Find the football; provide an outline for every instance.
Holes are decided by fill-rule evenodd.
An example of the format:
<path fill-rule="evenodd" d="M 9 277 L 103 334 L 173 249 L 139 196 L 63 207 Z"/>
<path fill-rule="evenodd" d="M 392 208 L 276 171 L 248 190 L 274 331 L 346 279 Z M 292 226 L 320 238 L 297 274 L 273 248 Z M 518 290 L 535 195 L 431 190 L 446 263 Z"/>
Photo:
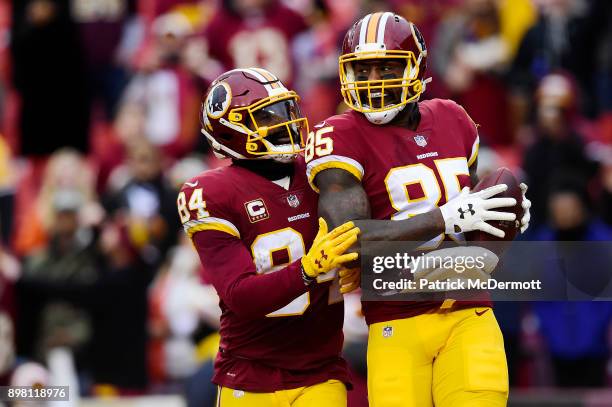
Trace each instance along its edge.
<path fill-rule="evenodd" d="M 492 209 L 498 211 L 510 212 L 516 214 L 516 220 L 511 222 L 509 221 L 489 221 L 488 223 L 497 228 L 502 229 L 505 233 L 504 238 L 500 238 L 479 230 L 468 232 L 464 234 L 467 241 L 513 241 L 520 229 L 520 221 L 524 211 L 521 205 L 522 198 L 522 194 L 519 183 L 514 175 L 508 168 L 502 167 L 480 180 L 473 190 L 474 192 L 479 191 L 498 184 L 506 184 L 509 188 L 504 192 L 494 197 L 510 197 L 516 199 L 516 206 L 510 207 Z"/>

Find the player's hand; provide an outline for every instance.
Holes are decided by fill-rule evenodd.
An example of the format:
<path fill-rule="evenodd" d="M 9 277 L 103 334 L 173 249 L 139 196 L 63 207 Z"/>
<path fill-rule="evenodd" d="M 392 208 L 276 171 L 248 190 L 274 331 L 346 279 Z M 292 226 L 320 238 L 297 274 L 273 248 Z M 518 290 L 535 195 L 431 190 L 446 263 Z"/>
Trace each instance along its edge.
<path fill-rule="evenodd" d="M 349 293 L 355 290 L 360 287 L 360 276 L 361 278 L 360 268 L 354 268 L 350 269 L 343 267 L 339 269 L 339 277 L 340 293 L 345 294 Z"/>
<path fill-rule="evenodd" d="M 511 207 L 517 204 L 515 198 L 492 198 L 496 195 L 507 190 L 507 185 L 503 184 L 499 184 L 474 193 L 471 193 L 466 186 L 459 195 L 440 207 L 445 224 L 446 233 L 454 233 L 467 232 L 475 230 L 480 230 L 500 238 L 505 237 L 505 232 L 486 223 L 486 221 L 515 221 L 516 215 L 512 213 L 491 210 L 496 208 Z"/>
<path fill-rule="evenodd" d="M 531 202 L 526 196 L 526 194 L 528 187 L 525 183 L 521 183 L 520 186 L 522 193 L 522 200 L 521 205 L 524 211 L 523 216 L 520 221 L 520 230 L 522 234 L 528 229 L 530 220 L 530 212 Z"/>
<path fill-rule="evenodd" d="M 319 218 L 319 230 L 308 253 L 301 260 L 303 269 L 305 274 L 312 278 L 316 278 L 318 275 L 326 273 L 340 265 L 358 259 L 358 253 L 344 253 L 357 241 L 357 237 L 360 231 L 352 222 L 347 222 L 328 233 L 328 225 L 323 218 Z"/>

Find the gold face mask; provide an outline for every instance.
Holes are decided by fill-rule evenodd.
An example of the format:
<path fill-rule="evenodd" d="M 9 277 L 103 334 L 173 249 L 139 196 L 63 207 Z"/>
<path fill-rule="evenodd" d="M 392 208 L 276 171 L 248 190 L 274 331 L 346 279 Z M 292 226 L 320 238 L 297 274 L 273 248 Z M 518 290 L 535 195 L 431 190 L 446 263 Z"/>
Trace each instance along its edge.
<path fill-rule="evenodd" d="M 341 55 L 339 59 L 339 70 L 341 85 L 341 91 L 344 101 L 351 109 L 363 113 L 384 112 L 408 104 L 417 100 L 424 89 L 419 76 L 419 64 L 413 52 L 409 51 L 399 51 L 373 50 L 371 51 L 362 51 Z M 375 61 L 383 65 L 388 58 L 406 64 L 401 77 L 389 79 L 382 78 L 377 80 L 357 80 L 357 74 L 354 67 L 358 61 Z M 399 98 L 389 105 L 390 92 L 396 93 L 400 89 Z"/>
<path fill-rule="evenodd" d="M 258 156 L 299 154 L 303 149 L 304 141 L 309 131 L 307 118 L 303 118 L 298 105 L 299 97 L 293 90 L 265 98 L 252 105 L 242 108 L 233 109 L 228 116 L 230 124 L 239 127 L 247 134 L 246 149 L 250 154 Z"/>

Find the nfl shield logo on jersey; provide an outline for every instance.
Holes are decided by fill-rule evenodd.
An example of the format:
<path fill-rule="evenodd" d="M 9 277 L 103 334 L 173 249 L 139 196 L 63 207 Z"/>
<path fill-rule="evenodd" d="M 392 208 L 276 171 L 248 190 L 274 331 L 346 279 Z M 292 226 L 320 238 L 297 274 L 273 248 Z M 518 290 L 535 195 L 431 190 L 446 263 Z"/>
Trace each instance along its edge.
<path fill-rule="evenodd" d="M 416 135 L 415 137 L 414 135 L 414 140 L 418 146 L 423 147 L 425 147 L 427 144 L 427 139 L 422 135 Z"/>
<path fill-rule="evenodd" d="M 384 338 L 388 338 L 392 336 L 393 334 L 393 327 L 391 326 L 385 326 L 382 333 Z"/>
<path fill-rule="evenodd" d="M 295 208 L 299 206 L 300 204 L 300 202 L 298 198 L 295 194 L 291 194 L 287 196 L 287 201 L 289 205 L 293 208 Z"/>

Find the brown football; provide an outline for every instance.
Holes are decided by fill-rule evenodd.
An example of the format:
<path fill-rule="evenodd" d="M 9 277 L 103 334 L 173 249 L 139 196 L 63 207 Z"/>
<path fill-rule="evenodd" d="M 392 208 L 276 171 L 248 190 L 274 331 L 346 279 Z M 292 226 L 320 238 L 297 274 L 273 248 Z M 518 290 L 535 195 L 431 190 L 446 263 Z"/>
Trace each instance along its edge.
<path fill-rule="evenodd" d="M 511 222 L 509 221 L 488 221 L 489 224 L 504 231 L 506 237 L 500 238 L 479 230 L 468 232 L 464 234 L 467 241 L 513 241 L 520 229 L 520 221 L 524 211 L 521 205 L 522 198 L 522 194 L 519 183 L 513 174 L 508 168 L 502 167 L 479 181 L 477 185 L 473 188 L 472 192 L 479 191 L 498 184 L 506 184 L 509 188 L 504 192 L 493 197 L 510 197 L 516 199 L 517 204 L 512 207 L 497 208 L 490 210 L 509 212 L 516 214 L 516 220 Z"/>

